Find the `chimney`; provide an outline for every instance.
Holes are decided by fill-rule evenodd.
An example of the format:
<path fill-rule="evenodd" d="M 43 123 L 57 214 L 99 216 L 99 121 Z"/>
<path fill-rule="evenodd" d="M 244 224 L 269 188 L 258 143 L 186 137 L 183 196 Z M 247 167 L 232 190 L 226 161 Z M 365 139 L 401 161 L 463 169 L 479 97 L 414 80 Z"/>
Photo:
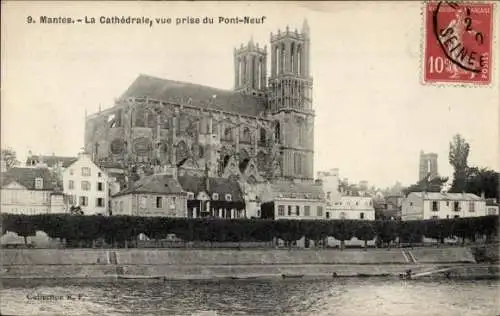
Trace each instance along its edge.
<path fill-rule="evenodd" d="M 483 190 L 481 193 L 481 199 L 485 199 L 485 193 Z"/>

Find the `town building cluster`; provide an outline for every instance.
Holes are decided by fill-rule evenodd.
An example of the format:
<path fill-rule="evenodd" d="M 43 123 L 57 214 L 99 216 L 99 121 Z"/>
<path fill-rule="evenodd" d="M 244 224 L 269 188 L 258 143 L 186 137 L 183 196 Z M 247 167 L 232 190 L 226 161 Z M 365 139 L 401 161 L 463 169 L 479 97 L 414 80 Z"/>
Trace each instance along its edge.
<path fill-rule="evenodd" d="M 25 166 L 2 170 L 1 212 L 20 214 L 66 213 L 76 209 L 85 215 L 114 216 L 118 215 L 184 217 L 300 219 L 345 219 L 372 220 L 383 217 L 403 220 L 481 216 L 498 212 L 498 205 L 472 194 L 413 193 L 405 197 L 399 192 L 393 195 L 384 195 L 369 188 L 367 181 L 361 181 L 354 192 L 340 176 L 338 169 L 318 173 L 314 178 L 314 114 L 312 95 L 313 80 L 310 74 L 310 31 L 306 20 L 300 31 L 287 29 L 270 35 L 270 56 L 267 48 L 251 41 L 234 49 L 234 90 L 226 90 L 143 75 L 137 78 L 112 107 L 86 117 L 84 148 L 76 157 L 45 156 L 29 154 Z M 437 177 L 437 155 L 420 153 L 419 179 L 431 174 Z M 270 57 L 270 72 L 266 70 Z"/>

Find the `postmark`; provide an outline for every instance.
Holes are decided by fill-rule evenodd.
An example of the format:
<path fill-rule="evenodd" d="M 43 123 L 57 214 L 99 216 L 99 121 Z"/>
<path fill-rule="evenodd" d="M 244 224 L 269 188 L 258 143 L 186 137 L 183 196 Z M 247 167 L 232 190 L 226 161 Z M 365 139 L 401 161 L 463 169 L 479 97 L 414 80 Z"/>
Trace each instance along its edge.
<path fill-rule="evenodd" d="M 493 24 L 494 8 L 492 3 L 435 1 L 425 3 L 425 24 L 424 28 L 425 42 L 423 68 L 423 83 L 449 83 L 466 84 L 487 85 L 491 83 L 492 75 Z"/>

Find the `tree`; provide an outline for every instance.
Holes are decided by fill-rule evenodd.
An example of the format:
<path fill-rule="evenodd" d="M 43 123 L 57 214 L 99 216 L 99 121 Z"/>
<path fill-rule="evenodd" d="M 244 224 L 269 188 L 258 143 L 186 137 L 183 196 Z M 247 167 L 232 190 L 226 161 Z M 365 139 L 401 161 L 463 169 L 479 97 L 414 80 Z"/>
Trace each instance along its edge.
<path fill-rule="evenodd" d="M 460 134 L 456 134 L 450 143 L 449 158 L 449 163 L 453 166 L 454 170 L 453 177 L 453 182 L 451 187 L 450 192 L 462 192 L 466 190 L 466 179 L 468 166 L 467 161 L 469 153 L 470 146 Z"/>
<path fill-rule="evenodd" d="M 17 156 L 15 151 L 11 148 L 1 149 L 1 159 L 5 162 L 7 170 L 12 168 L 19 164 L 19 161 L 17 160 Z"/>
<path fill-rule="evenodd" d="M 364 249 L 367 250 L 367 241 L 372 240 L 376 237 L 376 233 L 371 224 L 367 223 L 366 224 L 362 224 L 362 226 L 357 229 L 355 233 L 356 238 L 357 238 L 364 241 Z"/>
<path fill-rule="evenodd" d="M 486 168 L 470 167 L 472 168 L 468 168 L 465 183 L 465 190 L 467 193 L 471 193 L 475 194 L 479 196 L 484 193 L 485 198 L 492 198 L 499 199 L 499 193 L 497 189 L 499 185 L 499 180 L 500 174 L 493 170 Z"/>
<path fill-rule="evenodd" d="M 441 192 L 442 189 L 448 180 L 448 178 L 446 177 L 436 177 L 431 179 L 428 175 L 427 177 L 414 184 L 403 190 L 404 194 L 407 195 L 412 192 Z"/>

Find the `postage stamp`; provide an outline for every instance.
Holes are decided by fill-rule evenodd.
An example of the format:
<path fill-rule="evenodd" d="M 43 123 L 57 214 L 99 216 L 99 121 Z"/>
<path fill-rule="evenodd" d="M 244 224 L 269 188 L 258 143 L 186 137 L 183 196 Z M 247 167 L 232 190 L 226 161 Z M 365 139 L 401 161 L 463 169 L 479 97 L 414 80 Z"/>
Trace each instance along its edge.
<path fill-rule="evenodd" d="M 425 21 L 424 30 L 425 42 L 423 66 L 423 83 L 451 83 L 466 84 L 487 85 L 491 83 L 493 38 L 493 25 L 494 7 L 492 3 L 437 1 L 425 2 Z"/>

